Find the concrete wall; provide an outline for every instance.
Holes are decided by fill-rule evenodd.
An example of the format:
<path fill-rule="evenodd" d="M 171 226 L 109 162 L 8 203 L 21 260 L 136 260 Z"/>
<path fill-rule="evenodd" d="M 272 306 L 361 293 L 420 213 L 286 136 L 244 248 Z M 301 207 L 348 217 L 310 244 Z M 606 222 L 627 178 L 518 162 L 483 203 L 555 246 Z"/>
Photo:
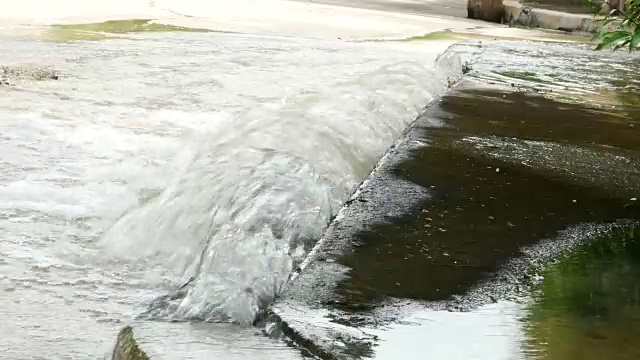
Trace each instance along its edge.
<path fill-rule="evenodd" d="M 555 30 L 561 30 L 571 32 L 592 32 L 599 28 L 600 25 L 595 17 L 590 14 L 574 14 L 550 10 L 534 8 L 520 3 L 514 0 L 467 0 L 468 18 L 492 22 L 507 23 L 510 25 L 518 25 L 535 28 L 541 28 Z M 622 0 L 611 0 L 614 4 Z"/>
<path fill-rule="evenodd" d="M 503 21 L 504 9 L 502 0 L 467 0 L 467 18 L 487 21 L 500 23 Z"/>
<path fill-rule="evenodd" d="M 523 26 L 575 32 L 591 32 L 597 29 L 599 25 L 593 15 L 583 14 L 573 14 L 549 10 L 532 8 L 513 0 L 503 0 L 504 10 L 504 21 L 512 25 L 521 25 Z"/>

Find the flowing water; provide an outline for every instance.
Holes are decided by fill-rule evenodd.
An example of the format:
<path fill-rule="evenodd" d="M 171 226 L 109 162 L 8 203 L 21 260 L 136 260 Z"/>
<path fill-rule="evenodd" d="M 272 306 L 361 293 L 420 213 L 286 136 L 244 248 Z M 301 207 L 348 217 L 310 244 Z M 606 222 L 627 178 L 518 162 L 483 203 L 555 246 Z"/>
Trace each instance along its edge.
<path fill-rule="evenodd" d="M 449 74 L 460 74 L 460 61 L 433 61 L 441 46 L 345 44 L 306 40 L 218 34 L 168 33 L 139 35 L 99 41 L 56 42 L 7 38 L 0 38 L 0 64 L 11 67 L 44 67 L 58 72 L 58 80 L 36 81 L 21 79 L 0 88 L 0 310 L 2 337 L 0 344 L 3 358 L 64 359 L 101 356 L 111 345 L 118 328 L 141 314 L 159 320 L 201 320 L 249 324 L 261 307 L 278 293 L 295 265 L 321 235 L 327 223 L 409 122 L 446 87 Z M 204 356 L 193 344 L 205 344 L 218 333 L 227 341 L 221 351 L 227 358 L 252 356 L 268 358 L 289 357 L 292 350 L 264 339 L 251 343 L 252 329 L 207 328 L 206 332 L 190 329 L 194 338 L 172 344 L 174 350 L 186 346 L 182 358 Z M 152 300 L 171 292 L 194 277 L 181 294 L 146 311 Z M 171 340 L 171 329 L 157 322 L 156 332 Z"/>
<path fill-rule="evenodd" d="M 593 55 L 588 48 L 518 42 L 470 43 L 434 60 L 444 47 L 438 43 L 346 43 L 208 33 L 163 33 L 93 41 L 58 42 L 0 37 L 0 66 L 54 69 L 58 80 L 11 79 L 11 86 L 0 85 L 0 331 L 0 351 L 5 359 L 81 359 L 101 357 L 108 351 L 118 330 L 133 319 L 143 347 L 153 358 L 206 359 L 217 356 L 227 359 L 299 359 L 299 351 L 259 334 L 257 329 L 225 322 L 247 324 L 280 292 L 293 270 L 323 233 L 328 223 L 402 131 L 462 70 L 456 51 L 477 60 L 470 82 L 521 89 L 557 98 L 559 102 L 500 91 L 458 92 L 443 100 L 432 119 L 457 120 L 456 127 L 433 130 L 432 146 L 419 149 L 421 158 L 402 164 L 414 183 L 426 187 L 436 182 L 447 198 L 411 221 L 374 232 L 379 244 L 394 239 L 382 258 L 380 249 L 364 246 L 358 251 L 377 255 L 346 258 L 354 279 L 339 288 L 354 303 L 376 303 L 388 297 L 438 299 L 473 285 L 482 274 L 495 268 L 495 259 L 512 256 L 520 245 L 538 241 L 540 236 L 582 221 L 602 221 L 629 213 L 620 206 L 636 188 L 632 165 L 637 158 L 624 151 L 636 150 L 635 128 L 628 130 L 638 106 L 624 102 L 639 88 L 631 57 Z M 399 324 L 390 332 L 372 328 L 372 333 L 388 340 L 378 347 L 378 358 L 396 358 L 410 339 L 432 339 L 443 346 L 432 348 L 434 357 L 447 358 L 458 340 L 444 335 L 468 329 L 457 357 L 520 357 L 525 332 L 516 320 L 525 311 L 517 307 L 489 306 L 470 316 L 417 311 L 406 322 L 435 323 L 452 330 L 446 333 Z M 619 109 L 601 117 L 590 103 L 588 112 L 571 102 L 592 102 Z M 495 246 L 469 247 L 485 230 Z M 485 218 L 489 202 L 498 210 L 500 226 Z M 527 198 L 535 187 L 559 196 Z M 476 179 L 493 179 L 484 191 L 476 191 Z M 609 162 L 602 149 L 582 148 L 598 143 L 613 154 Z M 559 163 L 571 155 L 571 168 L 563 174 Z M 453 216 L 431 219 L 438 206 Z M 540 222 L 528 221 L 528 212 L 539 211 Z M 466 205 L 476 195 L 482 209 Z M 422 269 L 407 277 L 407 264 Z M 607 175 L 594 167 L 608 163 Z M 425 263 L 433 262 L 433 270 L 424 274 Z M 452 248 L 460 244 L 468 246 L 456 254 Z M 593 191 L 593 185 L 606 190 L 605 195 Z M 570 201 L 579 195 L 581 208 Z M 442 268 L 457 269 L 443 276 Z"/>

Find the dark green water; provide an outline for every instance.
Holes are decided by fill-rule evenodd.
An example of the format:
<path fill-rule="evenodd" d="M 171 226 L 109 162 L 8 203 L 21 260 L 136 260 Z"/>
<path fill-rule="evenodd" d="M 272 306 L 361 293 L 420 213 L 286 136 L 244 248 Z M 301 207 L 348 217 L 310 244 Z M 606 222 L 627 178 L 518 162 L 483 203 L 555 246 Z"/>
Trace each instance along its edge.
<path fill-rule="evenodd" d="M 543 271 L 544 281 L 535 287 L 534 300 L 529 309 L 530 314 L 524 322 L 527 336 L 526 351 L 530 358 L 551 360 L 570 359 L 616 359 L 625 360 L 640 359 L 640 232 L 637 227 L 635 232 L 629 231 L 596 241 L 563 258 Z"/>

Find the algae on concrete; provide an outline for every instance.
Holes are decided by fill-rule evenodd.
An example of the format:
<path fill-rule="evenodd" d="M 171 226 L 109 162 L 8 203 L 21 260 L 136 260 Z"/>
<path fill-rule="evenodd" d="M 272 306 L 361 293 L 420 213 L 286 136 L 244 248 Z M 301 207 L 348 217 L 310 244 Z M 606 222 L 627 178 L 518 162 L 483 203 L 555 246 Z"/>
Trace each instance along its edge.
<path fill-rule="evenodd" d="M 99 40 L 119 38 L 132 33 L 157 32 L 209 32 L 209 30 L 156 23 L 151 19 L 129 19 L 127 20 L 114 20 L 98 23 L 65 24 L 53 25 L 43 36 L 45 40 L 60 41 L 89 40 Z"/>
<path fill-rule="evenodd" d="M 521 37 L 514 35 L 486 34 L 469 31 L 457 31 L 445 30 L 407 38 L 394 41 L 402 41 L 407 42 L 441 40 L 501 40 L 526 40 L 550 42 L 558 42 L 591 43 L 590 37 L 584 35 L 572 34 L 568 34 L 564 32 L 540 29 L 537 31 L 542 34 L 530 34 L 526 37 Z M 389 42 L 394 40 L 385 40 Z"/>
<path fill-rule="evenodd" d="M 401 41 L 412 41 L 433 40 L 440 40 L 463 39 L 468 39 L 474 37 L 470 34 L 465 34 L 453 32 L 454 31 L 445 30 L 441 31 L 429 33 L 420 36 L 416 36 L 404 39 Z"/>
<path fill-rule="evenodd" d="M 116 34 L 143 32 L 174 32 L 178 31 L 185 32 L 208 32 L 209 30 L 154 23 L 152 19 L 130 19 L 128 20 L 113 20 L 100 23 L 70 24 L 56 25 L 52 26 L 57 29 L 71 31 L 79 31 L 100 32 Z"/>

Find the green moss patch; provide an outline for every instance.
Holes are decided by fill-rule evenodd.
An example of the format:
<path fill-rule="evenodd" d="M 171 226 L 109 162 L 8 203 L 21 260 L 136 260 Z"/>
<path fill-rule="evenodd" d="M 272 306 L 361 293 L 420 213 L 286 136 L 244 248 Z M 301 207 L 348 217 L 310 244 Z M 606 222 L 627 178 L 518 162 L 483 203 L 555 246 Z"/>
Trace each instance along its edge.
<path fill-rule="evenodd" d="M 132 328 L 130 326 L 126 326 L 119 332 L 112 356 L 112 360 L 148 360 L 150 359 L 144 351 L 140 349 L 138 344 L 134 336 Z"/>
<path fill-rule="evenodd" d="M 467 39 L 475 37 L 471 34 L 463 34 L 445 30 L 446 31 L 441 31 L 430 33 L 420 36 L 411 37 L 401 41 L 415 41 L 436 40 L 442 40 L 463 39 Z"/>
<path fill-rule="evenodd" d="M 154 19 L 130 19 L 128 20 L 112 20 L 99 23 L 69 24 L 53 25 L 50 29 L 44 36 L 45 40 L 62 41 L 89 40 L 99 40 L 123 37 L 127 34 L 150 32 L 208 32 L 210 30 L 162 24 L 152 22 Z"/>
<path fill-rule="evenodd" d="M 470 39 L 485 40 L 528 40 L 517 36 L 490 35 L 478 33 L 466 32 L 460 32 L 448 30 L 444 30 L 423 35 L 402 39 L 397 41 L 413 42 L 418 41 L 449 40 L 466 40 Z M 534 41 L 565 42 L 586 43 L 590 43 L 590 38 L 587 36 L 570 34 L 570 35 L 564 33 L 549 31 L 543 31 L 545 36 L 535 35 L 527 39 Z"/>
<path fill-rule="evenodd" d="M 144 32 L 175 32 L 179 31 L 184 32 L 208 32 L 208 30 L 178 26 L 153 23 L 153 19 L 132 19 L 128 20 L 113 20 L 100 23 L 74 24 L 54 25 L 53 28 L 61 30 L 72 31 L 99 32 L 115 34 L 120 34 Z"/>

